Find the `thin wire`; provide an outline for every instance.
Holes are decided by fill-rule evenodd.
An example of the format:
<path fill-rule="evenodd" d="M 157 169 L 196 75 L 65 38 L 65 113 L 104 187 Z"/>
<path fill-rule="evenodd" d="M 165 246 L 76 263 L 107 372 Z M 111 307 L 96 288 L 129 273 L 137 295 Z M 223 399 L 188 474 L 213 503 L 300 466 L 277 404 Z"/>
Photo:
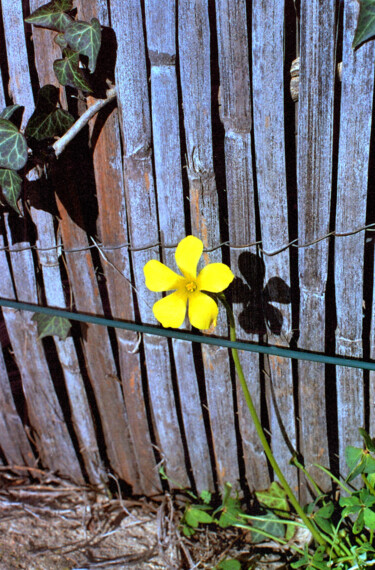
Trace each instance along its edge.
<path fill-rule="evenodd" d="M 209 336 L 202 336 L 185 331 L 166 329 L 160 327 L 127 322 L 79 313 L 75 313 L 64 310 L 29 304 L 0 298 L 0 306 L 6 307 L 18 310 L 23 310 L 41 313 L 87 323 L 91 323 L 114 328 L 118 328 L 142 333 L 194 342 L 259 353 L 293 359 L 311 361 L 348 367 L 357 368 L 375 371 L 375 362 L 373 362 L 336 356 L 330 356 L 320 353 L 295 350 L 269 345 L 260 345 L 258 344 L 238 341 L 234 342 L 226 339 Z"/>
<path fill-rule="evenodd" d="M 261 248 L 262 242 L 261 240 L 241 245 L 234 245 L 227 241 L 222 242 L 217 245 L 210 248 L 205 248 L 204 252 L 208 253 L 224 247 L 228 247 L 233 250 L 246 249 L 253 247 L 257 247 L 259 252 L 270 257 L 278 254 L 284 251 L 290 247 L 295 247 L 299 249 L 311 247 L 322 241 L 331 237 L 346 237 L 354 235 L 363 231 L 375 232 L 375 223 L 372 223 L 347 232 L 340 232 L 332 231 L 312 241 L 302 244 L 298 244 L 298 238 L 295 239 L 275 250 L 271 251 L 267 251 Z M 114 246 L 105 246 L 99 242 L 79 248 L 65 249 L 61 244 L 48 247 L 39 248 L 34 245 L 19 248 L 15 249 L 8 246 L 1 247 L 0 251 L 14 252 L 30 250 L 34 250 L 40 252 L 55 250 L 59 250 L 67 254 L 86 251 L 99 246 L 104 251 L 112 251 L 124 248 L 128 248 L 132 252 L 144 251 L 156 248 L 171 249 L 176 248 L 178 244 L 165 244 L 159 241 L 157 242 L 137 247 L 132 246 L 131 242 L 128 242 Z"/>

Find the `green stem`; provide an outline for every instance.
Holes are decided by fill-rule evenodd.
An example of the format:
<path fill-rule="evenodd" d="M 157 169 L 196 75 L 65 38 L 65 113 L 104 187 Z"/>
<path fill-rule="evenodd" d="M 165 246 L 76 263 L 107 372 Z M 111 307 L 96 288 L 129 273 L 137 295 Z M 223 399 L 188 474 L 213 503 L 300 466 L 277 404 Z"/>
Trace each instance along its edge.
<path fill-rule="evenodd" d="M 322 536 L 309 519 L 298 502 L 292 490 L 286 480 L 272 452 L 260 422 L 257 412 L 250 394 L 239 358 L 237 350 L 233 348 L 231 350 L 233 359 L 245 400 L 259 438 L 265 453 L 274 471 L 286 493 L 294 509 L 309 530 L 316 541 L 321 545 L 326 546 L 326 542 Z M 233 313 L 224 295 L 218 295 L 218 297 L 223 304 L 228 314 L 230 329 L 230 337 L 231 341 L 236 341 L 235 321 Z"/>

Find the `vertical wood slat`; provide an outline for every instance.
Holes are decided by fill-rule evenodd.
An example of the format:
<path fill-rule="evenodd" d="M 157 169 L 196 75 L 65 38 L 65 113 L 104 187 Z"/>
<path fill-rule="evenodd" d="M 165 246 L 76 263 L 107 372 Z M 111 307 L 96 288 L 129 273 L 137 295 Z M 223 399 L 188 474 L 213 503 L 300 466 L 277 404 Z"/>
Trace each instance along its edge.
<path fill-rule="evenodd" d="M 132 444 L 130 440 L 128 422 L 121 389 L 117 381 L 117 372 L 107 332 L 102 327 L 88 324 L 83 333 L 83 345 L 87 366 L 102 424 L 108 458 L 115 472 L 134 488 L 134 492 L 138 490 L 138 477 Z M 50 191 L 64 187 L 63 203 L 58 197 L 57 201 L 60 217 L 60 229 L 65 249 L 84 248 L 83 250 L 70 255 L 66 259 L 70 283 L 73 291 L 76 306 L 79 311 L 95 314 L 104 314 L 92 260 L 89 252 L 84 250 L 89 246 L 77 196 L 80 189 L 77 185 L 77 175 L 66 162 L 66 155 L 59 160 L 58 178 L 50 177 Z M 49 49 L 46 48 L 47 41 L 53 42 L 53 32 L 49 38 L 45 34 L 35 35 L 35 46 L 41 40 L 40 51 L 44 56 L 36 60 L 41 85 L 48 81 L 56 82 L 51 73 L 52 63 L 56 55 L 49 42 Z M 38 0 L 32 8 L 38 7 L 42 2 Z"/>
<path fill-rule="evenodd" d="M 335 72 L 335 0 L 328 0 L 323 3 L 318 0 L 301 0 L 300 50 L 301 48 L 298 122 L 297 176 L 298 190 L 298 227 L 300 244 L 309 242 L 328 233 L 332 176 L 332 148 L 333 104 Z M 324 352 L 325 326 L 325 298 L 328 258 L 328 244 L 326 239 L 311 247 L 299 249 L 300 303 L 299 348 Z M 319 363 L 308 363 L 299 361 L 300 433 L 301 448 L 308 470 L 313 463 L 328 465 L 328 445 L 326 423 L 325 379 L 325 366 Z M 319 470 L 312 468 L 311 472 L 321 486 L 329 485 L 328 478 Z M 301 492 L 303 499 L 306 491 L 302 486 Z"/>
<path fill-rule="evenodd" d="M 28 406 L 42 447 L 41 453 L 50 468 L 54 468 L 67 475 L 71 469 L 70 477 L 78 481 L 82 481 L 82 475 L 62 414 L 55 392 L 41 343 L 38 339 L 36 324 L 31 322 L 31 314 L 16 315 L 4 310 L 5 319 L 8 324 L 8 331 L 12 341 L 14 351 L 18 353 L 18 364 L 23 373 L 23 384 Z M 15 103 L 23 104 L 25 108 L 22 123 L 24 127 L 34 109 L 23 23 L 22 3 L 12 2 L 2 2 L 2 15 L 6 40 L 11 94 Z M 30 251 L 11 254 L 13 274 L 18 299 L 38 304 L 33 259 Z M 25 344 L 22 348 L 23 342 L 32 347 L 26 363 L 19 361 L 25 359 Z M 3 256 L 3 273 L 9 276 L 6 256 Z M 30 322 L 30 332 L 17 330 L 21 322 L 23 327 Z M 5 288 L 13 299 L 13 287 L 5 282 Z M 31 383 L 39 387 L 42 396 L 38 398 Z M 14 225 L 23 232 L 22 224 L 18 221 Z M 55 425 L 56 434 L 47 433 Z M 8 239 L 11 243 L 12 236 L 8 227 Z M 16 251 L 21 245 L 18 244 L 10 247 Z M 28 248 L 29 244 L 25 239 L 23 246 Z M 63 456 L 66 451 L 65 465 Z M 44 406 L 40 406 L 44 399 Z M 53 417 L 55 412 L 57 417 Z"/>
<path fill-rule="evenodd" d="M 33 429 L 32 436 L 34 440 L 43 465 L 53 471 L 70 478 L 78 483 L 82 483 L 83 479 L 81 471 L 55 390 L 41 342 L 38 338 L 37 326 L 29 312 L 3 308 L 3 313 L 15 359 L 21 374 L 23 390 L 25 395 L 30 423 Z M 7 239 L 9 244 L 13 275 L 16 291 L 13 288 L 12 277 L 7 265 L 5 251 L 0 251 L 0 296 L 25 302 L 37 304 L 38 300 L 33 259 L 30 250 L 18 251 L 30 245 L 27 241 L 20 240 L 16 243 L 12 243 L 12 233 L 9 227 L 8 215 L 4 215 L 7 227 Z M 4 241 L 1 237 L 0 247 L 4 247 Z M 22 230 L 22 220 L 17 228 Z"/>
<path fill-rule="evenodd" d="M 8 464 L 29 465 L 34 465 L 36 460 L 23 426 L 21 419 L 17 412 L 8 376 L 0 343 L 0 446 Z M 2 81 L 2 75 L 0 69 L 0 110 L 2 110 L 6 105 Z M 0 272 L 8 270 L 8 263 L 5 255 L 0 256 Z M 4 246 L 2 237 L 0 240 L 0 247 Z M 3 269 L 2 262 L 6 264 Z"/>
<path fill-rule="evenodd" d="M 201 239 L 206 248 L 216 246 L 220 241 L 218 198 L 213 165 L 211 114 L 210 36 L 207 1 L 193 3 L 186 0 L 181 0 L 178 5 L 178 30 L 180 77 L 188 162 L 187 169 L 189 184 L 192 233 Z M 202 344 L 202 350 L 207 398 L 216 464 L 218 481 L 221 488 L 227 480 L 236 486 L 239 474 L 236 436 L 234 422 L 234 411 L 228 354 L 227 349 Z M 221 308 L 218 318 L 215 334 L 227 337 L 226 312 Z M 217 250 L 204 256 L 204 262 L 221 262 L 221 251 Z"/>
<path fill-rule="evenodd" d="M 159 0 L 146 0 L 145 7 L 148 53 L 151 66 L 151 95 L 152 125 L 157 197 L 160 231 L 166 244 L 176 243 L 185 237 L 185 226 L 180 145 L 179 118 L 176 67 L 176 45 L 175 41 L 176 17 L 176 0 L 170 0 L 161 7 Z M 210 462 L 209 449 L 200 399 L 192 346 L 190 342 L 172 339 L 174 360 L 176 369 L 180 403 L 189 457 L 197 490 L 201 491 L 213 487 L 213 477 Z M 163 252 L 165 262 L 170 268 L 175 268 L 174 250 L 166 248 Z"/>
<path fill-rule="evenodd" d="M 57 354 L 63 372 L 67 394 L 69 398 L 72 419 L 79 446 L 80 451 L 90 483 L 94 485 L 102 485 L 107 479 L 104 466 L 100 456 L 93 419 L 86 392 L 73 339 L 69 336 L 64 340 L 54 337 Z M 59 265 L 57 246 L 52 215 L 47 212 L 30 207 L 31 215 L 38 231 L 38 237 L 36 244 L 38 250 L 38 259 L 42 271 L 46 300 L 49 307 L 67 308 L 66 306 Z M 49 249 L 56 245 L 56 249 Z"/>
<path fill-rule="evenodd" d="M 141 8 L 139 2 L 131 0 L 126 5 L 120 0 L 113 0 L 111 4 L 112 25 L 117 39 L 116 82 L 124 151 L 124 169 L 130 240 L 133 246 L 143 248 L 149 244 L 158 242 L 157 212 L 151 155 L 151 128 Z M 168 340 L 144 334 L 144 344 L 150 396 L 161 454 L 169 477 L 184 486 L 189 484 L 184 458 L 184 450 L 178 422 L 172 380 Z M 158 259 L 157 248 L 132 251 L 132 259 L 135 283 L 138 293 L 137 301 L 142 322 L 156 324 L 150 307 L 157 300 L 157 296 L 146 289 L 144 279 L 143 268 L 148 259 Z"/>
<path fill-rule="evenodd" d="M 289 242 L 285 153 L 284 94 L 284 36 L 284 2 L 277 0 L 265 2 L 257 0 L 253 4 L 252 15 L 253 97 L 256 170 L 261 229 L 262 247 L 267 251 L 278 249 Z M 293 388 L 292 363 L 290 359 L 269 356 L 271 390 L 268 396 L 272 445 L 275 457 L 292 487 L 298 488 L 298 473 L 296 468 L 290 464 L 291 452 L 287 446 L 277 416 L 279 412 L 281 421 L 292 446 L 296 448 L 297 438 Z M 288 347 L 293 334 L 290 289 L 290 253 L 288 249 L 275 256 L 264 256 L 265 271 L 264 292 L 265 297 L 264 301 L 271 316 L 268 323 L 268 343 Z"/>
<path fill-rule="evenodd" d="M 30 81 L 29 66 L 25 41 L 22 2 L 11 0 L 3 0 L 1 4 L 2 15 L 9 70 L 9 77 L 8 94 L 13 100 L 13 102 L 24 106 L 24 111 L 22 119 L 21 128 L 24 129 L 34 109 L 34 99 Z M 27 78 L 26 84 L 22 82 L 24 78 Z M 22 92 L 22 100 L 18 99 Z"/>
<path fill-rule="evenodd" d="M 246 3 L 242 0 L 235 5 L 229 0 L 216 0 L 216 10 L 221 96 L 221 117 L 225 131 L 225 150 L 226 184 L 228 203 L 229 239 L 232 246 L 256 241 L 256 230 L 251 141 L 251 114 L 248 36 L 246 13 Z M 238 385 L 238 402 L 240 426 L 246 475 L 250 488 L 266 488 L 270 482 L 265 456 L 241 391 Z M 237 278 L 234 284 L 234 296 L 233 309 L 236 320 L 237 336 L 242 340 L 257 341 L 259 330 L 251 335 L 245 326 L 241 326 L 241 316 L 246 310 L 248 299 L 252 293 L 248 279 L 253 267 L 257 267 L 252 261 L 258 256 L 255 247 L 245 251 L 231 249 L 231 266 Z M 243 352 L 240 356 L 245 375 L 254 402 L 260 414 L 260 378 L 259 355 L 255 353 Z"/>
<path fill-rule="evenodd" d="M 338 170 L 336 218 L 336 231 L 341 233 L 365 225 L 367 204 L 368 174 L 374 81 L 374 44 L 370 41 L 358 50 L 353 50 L 352 45 L 358 18 L 359 6 L 356 0 L 347 0 L 344 7 L 343 53 Z M 363 308 L 364 245 L 365 237 L 364 231 L 353 235 L 335 239 L 335 282 L 337 317 L 336 342 L 336 353 L 341 355 L 362 358 L 363 354 L 362 338 Z M 336 368 L 337 380 L 338 423 L 340 470 L 345 475 L 346 467 L 344 452 L 347 445 L 360 445 L 361 440 L 357 429 L 365 424 L 364 380 L 362 370 L 338 366 Z"/>
<path fill-rule="evenodd" d="M 66 389 L 70 404 L 72 419 L 84 465 L 90 482 L 95 485 L 101 485 L 107 478 L 99 452 L 94 424 L 85 389 L 73 340 L 69 337 L 63 342 L 55 336 L 54 341 L 61 366 L 63 371 Z M 38 258 L 43 278 L 44 288 L 47 304 L 51 307 L 65 308 L 66 306 L 59 266 L 57 249 L 38 252 Z M 40 72 L 40 80 L 44 83 L 57 83 L 53 72 L 52 65 L 48 67 L 45 63 L 45 53 L 59 57 L 59 51 L 57 47 L 53 50 L 53 35 L 51 31 L 38 28 L 33 28 L 33 37 L 37 67 Z M 54 226 L 53 215 L 41 209 L 31 206 L 30 214 L 35 224 L 38 235 L 36 245 L 40 248 L 49 248 L 57 245 Z M 30 7 L 32 11 L 43 5 L 43 0 L 32 0 Z M 37 182 L 30 181 L 32 185 Z"/>
<path fill-rule="evenodd" d="M 133 291 L 131 285 L 130 258 L 128 248 L 109 249 L 128 242 L 128 229 L 127 225 L 118 112 L 113 109 L 98 133 L 101 117 L 97 116 L 91 122 L 90 130 L 93 150 L 93 162 L 98 210 L 97 229 L 107 262 L 103 262 L 103 267 L 112 315 L 117 319 L 134 322 L 135 318 L 133 302 Z M 149 496 L 161 491 L 161 486 L 150 435 L 143 390 L 140 352 L 136 348 L 138 340 L 137 333 L 115 328 L 122 385 L 128 416 L 130 433 L 134 445 L 135 457 L 138 468 L 142 493 Z M 109 25 L 107 2 L 100 1 L 94 2 L 81 2 L 79 8 L 79 17 L 87 21 L 96 16 L 104 27 Z M 95 102 L 90 97 L 88 103 Z"/>
<path fill-rule="evenodd" d="M 23 465 L 34 466 L 36 462 L 33 452 L 26 434 L 21 420 L 16 409 L 2 352 L 0 348 L 0 448 L 6 460 L 8 465 Z"/>

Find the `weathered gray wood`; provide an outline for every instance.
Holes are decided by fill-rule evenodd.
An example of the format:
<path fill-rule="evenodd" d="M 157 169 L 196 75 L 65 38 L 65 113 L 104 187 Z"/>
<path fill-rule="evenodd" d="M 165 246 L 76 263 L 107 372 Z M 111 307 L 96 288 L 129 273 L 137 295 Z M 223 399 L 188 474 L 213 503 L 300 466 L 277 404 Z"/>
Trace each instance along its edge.
<path fill-rule="evenodd" d="M 114 0 L 111 4 L 112 23 L 117 39 L 116 81 L 120 113 L 124 152 L 124 171 L 126 190 L 126 201 L 128 214 L 129 234 L 133 247 L 140 248 L 158 242 L 157 212 L 151 155 L 151 122 L 148 95 L 148 81 L 147 77 L 141 7 L 138 1 L 131 0 L 125 4 L 120 0 Z M 149 388 L 153 412 L 162 454 L 168 475 L 182 485 L 189 485 L 184 459 L 184 452 L 176 410 L 172 381 L 168 344 L 166 339 L 145 335 L 144 342 Z M 144 280 L 143 267 L 150 258 L 158 259 L 158 251 L 154 248 L 132 252 L 132 258 L 135 283 L 138 293 L 138 304 L 142 322 L 156 324 L 150 307 L 159 297 L 146 289 Z"/>
<path fill-rule="evenodd" d="M 329 229 L 330 204 L 332 175 L 332 151 L 333 105 L 335 70 L 335 0 L 301 0 L 300 50 L 300 87 L 299 94 L 297 168 L 298 196 L 298 227 L 300 243 L 306 243 L 326 234 Z M 306 349 L 325 352 L 325 295 L 327 276 L 328 242 L 324 239 L 312 247 L 299 249 L 300 301 L 299 346 Z M 325 368 L 323 364 L 299 361 L 300 441 L 307 468 L 313 463 L 329 465 L 326 423 Z M 319 469 L 311 468 L 312 474 L 323 487 L 329 485 L 329 481 Z M 302 487 L 302 496 L 307 499 L 305 491 Z"/>
<path fill-rule="evenodd" d="M 220 241 L 218 198 L 213 165 L 211 115 L 210 37 L 208 14 L 208 5 L 206 1 L 196 2 L 183 0 L 178 3 L 178 31 L 180 74 L 187 154 L 187 170 L 189 182 L 191 223 L 192 233 L 202 240 L 206 248 L 216 246 Z M 204 365 L 206 389 L 218 479 L 220 487 L 227 481 L 235 485 L 239 476 L 236 437 L 234 426 L 234 411 L 228 354 L 226 349 L 202 345 L 202 353 Z M 227 337 L 228 333 L 227 328 L 225 311 L 221 308 L 215 334 Z M 204 263 L 213 262 L 221 262 L 222 258 L 220 249 L 203 256 Z"/>
<path fill-rule="evenodd" d="M 81 471 L 65 425 L 56 428 L 56 435 L 42 434 L 40 430 L 49 430 L 54 422 L 61 422 L 62 414 L 56 397 L 41 343 L 37 338 L 36 324 L 31 322 L 31 314 L 25 314 L 23 320 L 23 326 L 30 322 L 30 330 L 30 335 L 12 328 L 12 322 L 18 322 L 18 314 L 14 320 L 9 316 L 5 318 L 9 323 L 8 333 L 13 340 L 13 344 L 22 342 L 18 335 L 22 337 L 26 334 L 26 342 L 31 344 L 35 342 L 34 358 L 30 357 L 27 364 L 23 365 L 24 371 L 23 378 L 25 395 L 29 394 L 31 399 L 28 403 L 29 408 L 36 412 L 34 418 L 40 440 L 43 447 L 42 453 L 46 459 L 49 466 L 52 464 L 62 472 L 68 474 L 69 465 L 72 470 L 70 476 L 78 481 L 82 481 Z M 17 103 L 25 106 L 23 121 L 23 127 L 34 109 L 33 93 L 31 87 L 23 22 L 22 3 L 15 2 L 11 3 L 6 2 L 2 4 L 3 10 L 2 14 L 6 39 L 8 64 L 10 80 L 10 94 Z M 12 253 L 13 274 L 18 297 L 33 303 L 38 303 L 34 270 L 31 252 L 27 251 L 20 255 Z M 32 376 L 36 384 L 40 383 L 41 392 L 52 392 L 47 398 L 48 407 L 44 415 L 39 406 L 39 402 L 35 402 L 34 390 L 24 384 L 30 384 Z M 66 465 L 62 465 L 62 458 L 60 454 L 64 454 L 64 449 L 67 454 Z M 52 410 L 56 410 L 60 418 L 52 419 L 51 414 Z M 17 356 L 24 359 L 24 349 Z M 51 441 L 52 449 L 46 449 L 47 443 Z M 23 246 L 30 246 L 26 239 Z M 61 441 L 61 449 L 55 449 Z M 41 358 L 40 362 L 36 363 L 35 359 Z M 52 453 L 56 453 L 56 458 L 52 457 Z M 2 263 L 6 263 L 5 257 Z M 4 266 L 4 272 L 8 273 Z M 49 420 L 51 424 L 47 428 Z"/>
<path fill-rule="evenodd" d="M 27 404 L 28 413 L 33 431 L 32 435 L 44 466 L 77 482 L 83 483 L 82 474 L 61 409 L 46 360 L 42 344 L 38 337 L 37 325 L 32 319 L 32 313 L 3 308 L 3 313 L 15 359 L 21 374 L 23 389 Z M 11 299 L 37 304 L 38 300 L 33 260 L 30 250 L 19 251 L 29 245 L 21 235 L 17 236 L 19 242 L 13 243 L 12 232 L 7 223 L 7 237 L 11 252 L 12 272 L 16 289 L 14 292 L 11 274 L 6 264 L 6 256 L 4 251 L 0 251 L 1 264 L 0 287 L 0 296 Z M 4 241 L 1 236 L 0 247 L 4 247 Z M 22 231 L 22 220 L 17 229 Z"/>
<path fill-rule="evenodd" d="M 28 439 L 25 432 L 21 419 L 18 414 L 15 406 L 1 347 L 0 350 L 0 446 L 6 459 L 8 464 L 29 465 L 34 465 L 36 461 Z M 0 71 L 0 111 L 6 106 L 3 88 L 1 70 Z M 4 271 L 6 273 L 8 270 L 7 258 L 3 255 L 0 259 L 0 272 Z M 5 263 L 4 269 L 1 265 L 1 262 Z"/>
<path fill-rule="evenodd" d="M 99 452 L 94 424 L 73 340 L 70 336 L 63 341 L 58 338 L 54 337 L 57 354 L 63 371 L 67 393 L 69 399 L 73 423 L 79 444 L 79 447 L 90 482 L 95 485 L 101 485 L 108 479 Z M 66 308 L 58 257 L 58 249 L 48 249 L 57 245 L 52 215 L 42 210 L 31 208 L 31 216 L 38 230 L 38 238 L 36 244 L 39 249 L 38 258 L 43 277 L 46 300 L 49 307 Z"/>
<path fill-rule="evenodd" d="M 348 0 L 344 6 L 343 52 L 338 170 L 336 218 L 336 232 L 350 231 L 365 224 L 366 218 L 369 152 L 371 131 L 374 81 L 374 61 L 375 51 L 373 42 L 369 42 L 357 50 L 353 50 L 352 44 L 358 20 L 359 6 L 357 0 Z M 362 341 L 363 303 L 364 231 L 354 235 L 335 239 L 335 282 L 337 317 L 336 342 L 336 352 L 342 355 L 362 358 L 363 354 Z M 363 370 L 337 367 L 337 390 L 340 469 L 344 475 L 347 469 L 344 457 L 345 446 L 361 444 L 358 428 L 364 425 L 365 404 L 364 399 Z"/>
<path fill-rule="evenodd" d="M 6 103 L 4 93 L 3 83 L 2 78 L 2 73 L 0 68 L 0 109 L 2 110 L 6 105 Z"/>
<path fill-rule="evenodd" d="M 24 106 L 25 108 L 22 119 L 21 128 L 24 128 L 34 109 L 34 99 L 31 87 L 29 67 L 25 40 L 23 16 L 22 2 L 11 0 L 5 0 L 1 2 L 2 18 L 3 21 L 9 73 L 8 95 L 12 98 L 14 103 Z M 19 98 L 22 93 L 22 99 Z"/>
<path fill-rule="evenodd" d="M 253 106 L 257 184 L 263 249 L 267 251 L 276 250 L 289 241 L 285 155 L 284 111 L 284 56 L 283 52 L 284 32 L 284 2 L 277 0 L 264 1 L 254 0 L 252 12 Z M 298 486 L 298 473 L 295 467 L 290 465 L 291 453 L 287 446 L 277 418 L 277 407 L 283 426 L 292 446 L 296 448 L 297 440 L 291 360 L 269 356 L 271 390 L 268 394 L 273 453 L 293 489 Z M 276 322 L 268 321 L 268 342 L 273 345 L 288 346 L 292 337 L 292 318 L 290 288 L 290 251 L 286 250 L 275 256 L 263 256 L 265 267 L 265 303 L 269 303 L 268 308 L 276 318 Z"/>
<path fill-rule="evenodd" d="M 21 419 L 18 414 L 13 397 L 3 356 L 2 350 L 0 348 L 0 447 L 9 465 L 24 465 L 35 466 L 36 460 L 23 426 Z"/>
<path fill-rule="evenodd" d="M 185 227 L 180 146 L 179 117 L 177 82 L 175 63 L 176 57 L 175 29 L 176 25 L 176 0 L 169 0 L 161 6 L 159 0 L 146 0 L 145 6 L 148 52 L 151 68 L 151 92 L 152 126 L 158 208 L 160 231 L 166 244 L 177 243 L 185 236 Z M 175 339 L 172 341 L 181 409 L 190 461 L 197 490 L 213 489 L 213 478 L 208 445 L 191 343 Z M 173 249 L 164 249 L 164 260 L 169 267 L 176 269 Z"/>
<path fill-rule="evenodd" d="M 230 0 L 216 0 L 216 8 L 221 95 L 221 117 L 225 130 L 225 150 L 226 186 L 228 201 L 229 239 L 232 246 L 255 241 L 255 217 L 251 138 L 251 110 L 248 41 L 246 17 L 246 2 L 241 0 L 234 5 Z M 249 488 L 266 488 L 269 483 L 269 477 L 266 460 L 255 429 L 252 422 L 241 390 L 238 385 L 237 390 L 240 427 L 243 447 L 243 456 Z M 260 338 L 257 333 L 251 334 L 240 326 L 240 316 L 245 309 L 248 299 L 251 294 L 246 277 L 251 269 L 251 261 L 258 251 L 254 248 L 246 250 L 231 249 L 231 266 L 237 278 L 235 285 L 235 295 L 233 307 L 239 339 L 256 341 Z M 260 408 L 260 379 L 259 354 L 243 352 L 240 356 L 245 375 L 248 380 L 248 386 L 259 412 Z"/>
<path fill-rule="evenodd" d="M 109 262 L 102 262 L 112 313 L 118 320 L 135 321 L 133 301 L 133 291 L 131 286 L 130 257 L 128 248 L 110 249 L 128 241 L 128 229 L 127 225 L 118 113 L 116 109 L 110 114 L 95 141 L 93 159 L 98 209 L 97 225 L 99 237 L 104 249 L 104 256 Z M 122 384 L 129 422 L 129 427 L 135 451 L 135 457 L 138 467 L 142 493 L 149 496 L 161 491 L 161 484 L 151 440 L 146 410 L 141 369 L 141 354 L 137 349 L 138 335 L 130 331 L 115 329 L 118 346 L 118 351 Z M 87 21 L 96 16 L 104 26 L 109 25 L 107 3 L 102 0 L 95 2 L 79 2 L 79 17 Z M 97 118 L 93 118 L 90 126 L 91 134 L 95 129 Z M 88 104 L 95 100 L 89 97 Z"/>
<path fill-rule="evenodd" d="M 128 421 L 121 388 L 117 380 L 117 372 L 107 332 L 102 327 L 87 325 L 83 335 L 83 345 L 87 366 L 101 419 L 107 454 L 114 471 L 129 484 L 133 486 L 135 492 L 139 491 L 139 478 L 129 431 Z M 67 164 L 63 162 L 67 157 L 61 159 L 60 179 L 50 179 L 52 193 L 56 185 L 64 185 L 64 176 L 66 192 L 63 204 L 57 199 L 61 220 L 61 233 L 66 249 L 89 247 L 77 197 L 79 189 L 75 187 L 75 177 L 71 175 Z M 95 314 L 103 314 L 103 309 L 91 257 L 83 250 L 67 257 L 67 265 L 69 278 L 78 310 Z M 53 60 L 57 57 L 53 47 L 53 34 L 40 33 L 38 29 L 33 30 L 35 45 L 43 56 L 36 59 L 36 65 L 41 84 L 48 82 L 57 83 L 51 72 Z M 34 9 L 40 5 L 40 0 L 35 0 Z M 68 213 L 65 206 L 69 208 Z"/>

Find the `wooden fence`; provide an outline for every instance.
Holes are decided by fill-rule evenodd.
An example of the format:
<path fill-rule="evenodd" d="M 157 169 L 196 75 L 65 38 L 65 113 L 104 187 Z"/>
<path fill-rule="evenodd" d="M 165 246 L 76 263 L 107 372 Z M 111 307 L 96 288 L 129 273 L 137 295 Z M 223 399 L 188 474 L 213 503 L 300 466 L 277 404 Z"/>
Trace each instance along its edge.
<path fill-rule="evenodd" d="M 98 18 L 104 27 L 101 66 L 115 65 L 116 103 L 102 110 L 65 152 L 48 178 L 27 182 L 23 218 L 3 207 L 0 220 L 0 297 L 156 325 L 151 308 L 158 295 L 146 290 L 142 268 L 149 259 L 160 259 L 174 268 L 174 246 L 189 233 L 201 238 L 205 247 L 204 261 L 228 262 L 237 277 L 230 291 L 241 340 L 368 359 L 375 357 L 375 304 L 373 300 L 373 238 L 363 226 L 374 222 L 372 112 L 375 48 L 372 40 L 355 51 L 351 48 L 359 10 L 358 1 L 284 0 L 126 0 L 75 1 L 80 19 Z M 137 494 L 155 495 L 162 488 L 157 466 L 162 462 L 171 480 L 200 490 L 220 488 L 225 482 L 252 489 L 267 488 L 272 476 L 236 384 L 227 348 L 204 345 L 118 330 L 114 332 L 93 324 L 74 326 L 68 340 L 40 339 L 30 312 L 3 308 L 0 360 L 0 460 L 4 465 L 48 468 L 77 482 L 105 483 L 111 471 Z M 291 447 L 299 450 L 322 486 L 327 485 L 326 476 L 311 466 L 317 462 L 344 472 L 344 446 L 359 443 L 358 428 L 365 426 L 372 432 L 375 424 L 373 374 L 354 369 L 243 352 L 241 358 L 249 386 L 277 458 L 291 483 L 305 499 L 308 493 L 295 468 L 289 465 Z M 24 18 L 45 0 L 1 0 L 0 45 L 0 109 L 14 102 L 25 106 L 24 125 L 34 110 L 37 87 L 56 82 L 51 63 L 61 52 L 52 42 L 53 32 L 24 25 Z M 74 113 L 81 114 L 95 99 L 77 100 L 70 89 L 60 95 Z M 220 312 L 215 335 L 228 338 L 225 314 Z M 345 236 L 327 238 L 332 230 Z M 292 64 L 294 100 L 290 92 Z"/>

